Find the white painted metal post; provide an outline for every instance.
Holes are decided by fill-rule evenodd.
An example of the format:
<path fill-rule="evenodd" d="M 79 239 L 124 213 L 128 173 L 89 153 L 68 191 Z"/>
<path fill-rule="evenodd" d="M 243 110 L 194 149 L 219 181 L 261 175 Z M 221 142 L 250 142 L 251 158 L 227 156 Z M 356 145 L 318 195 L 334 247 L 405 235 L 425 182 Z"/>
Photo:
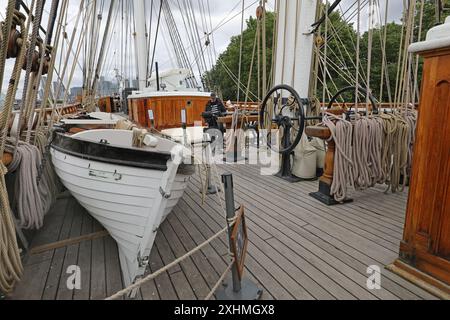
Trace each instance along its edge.
<path fill-rule="evenodd" d="M 136 27 L 135 42 L 135 47 L 137 52 L 138 76 L 139 86 L 139 90 L 144 90 L 147 86 L 147 54 L 148 56 L 147 47 L 147 42 L 146 29 L 144 4 L 144 0 L 135 0 L 131 2 L 133 2 Z"/>

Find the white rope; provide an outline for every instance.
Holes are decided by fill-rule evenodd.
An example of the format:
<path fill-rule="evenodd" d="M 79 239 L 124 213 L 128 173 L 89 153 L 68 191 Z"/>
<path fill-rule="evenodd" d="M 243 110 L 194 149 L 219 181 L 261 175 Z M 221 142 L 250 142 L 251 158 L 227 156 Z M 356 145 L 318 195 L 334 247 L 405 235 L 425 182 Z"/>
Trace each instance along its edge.
<path fill-rule="evenodd" d="M 164 267 L 153 273 L 137 281 L 133 284 L 128 287 L 105 299 L 106 300 L 116 300 L 122 297 L 139 288 L 146 283 L 152 280 L 185 260 L 201 250 L 223 234 L 228 231 L 229 227 L 228 226 L 223 229 L 195 248 L 185 254 Z"/>
<path fill-rule="evenodd" d="M 328 113 L 324 115 L 323 121 L 323 125 L 327 126 L 330 130 L 332 135 L 331 139 L 333 139 L 336 145 L 336 149 L 334 167 L 334 173 L 333 182 L 331 188 L 331 193 L 335 198 L 336 201 L 341 202 L 347 198 L 347 186 L 353 186 L 353 171 L 352 173 L 353 162 L 351 158 L 352 152 L 352 141 L 353 127 L 351 123 L 343 118 Z"/>
<path fill-rule="evenodd" d="M 233 259 L 233 260 L 229 265 L 217 282 L 215 286 L 211 289 L 210 293 L 205 297 L 205 300 L 209 300 L 213 297 L 215 293 L 222 283 L 229 272 L 230 272 L 233 267 L 235 263 L 235 259 Z"/>
<path fill-rule="evenodd" d="M 8 171 L 12 173 L 17 172 L 16 180 L 14 184 L 13 203 L 13 207 L 15 207 L 19 218 L 21 227 L 25 229 L 40 229 L 43 225 L 44 213 L 44 206 L 40 194 L 40 189 L 37 181 L 39 169 L 41 165 L 41 153 L 38 148 L 21 141 L 19 141 L 14 158 L 8 167 Z"/>

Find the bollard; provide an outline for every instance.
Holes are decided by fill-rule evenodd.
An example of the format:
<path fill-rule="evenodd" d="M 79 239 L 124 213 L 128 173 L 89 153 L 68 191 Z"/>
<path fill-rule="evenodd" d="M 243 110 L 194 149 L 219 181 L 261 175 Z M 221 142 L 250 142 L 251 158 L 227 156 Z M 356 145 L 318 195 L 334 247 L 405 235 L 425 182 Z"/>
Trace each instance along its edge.
<path fill-rule="evenodd" d="M 219 300 L 260 300 L 263 291 L 257 287 L 255 283 L 244 277 L 240 278 L 238 269 L 236 264 L 234 264 L 231 270 L 232 270 L 231 281 L 229 280 L 224 283 L 222 288 L 216 292 L 216 298 Z M 234 218 L 236 212 L 234 199 L 233 180 L 233 174 L 227 173 L 222 175 L 222 181 L 224 185 L 225 199 L 227 218 L 228 221 Z M 233 246 L 232 243 L 232 233 L 235 226 L 230 226 L 228 231 L 229 239 L 230 251 Z"/>
<path fill-rule="evenodd" d="M 184 146 L 187 146 L 187 118 L 186 109 L 183 108 L 181 111 L 181 118 L 183 134 L 183 142 Z"/>
<path fill-rule="evenodd" d="M 206 170 L 206 176 L 207 194 L 209 195 L 213 195 L 219 192 L 220 192 L 220 188 L 214 184 L 212 182 L 212 178 L 211 180 L 212 174 L 211 165 L 213 160 L 211 156 L 212 154 L 211 148 L 209 142 L 207 142 L 205 147 L 203 148 Z"/>
<path fill-rule="evenodd" d="M 148 112 L 148 114 L 150 122 L 150 129 L 154 129 L 155 128 L 154 119 L 154 114 L 153 110 L 149 109 Z"/>

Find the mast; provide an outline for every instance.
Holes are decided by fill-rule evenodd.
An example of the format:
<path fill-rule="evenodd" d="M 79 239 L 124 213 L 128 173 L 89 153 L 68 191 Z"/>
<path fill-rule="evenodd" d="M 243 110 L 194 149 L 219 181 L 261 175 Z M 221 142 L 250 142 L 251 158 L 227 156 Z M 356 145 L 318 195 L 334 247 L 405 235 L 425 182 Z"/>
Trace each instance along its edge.
<path fill-rule="evenodd" d="M 146 32 L 145 15 L 145 11 L 144 0 L 134 0 L 133 3 L 134 8 L 135 24 L 135 46 L 137 53 L 138 78 L 139 86 L 139 90 L 144 90 L 147 86 L 147 58 L 148 54 L 147 49 L 147 39 Z"/>
<path fill-rule="evenodd" d="M 308 98 L 313 58 L 313 54 L 314 34 L 311 34 L 311 27 L 315 21 L 317 8 L 317 0 L 292 0 L 288 1 L 280 1 L 279 12 L 279 16 L 277 30 L 277 43 L 275 73 L 275 84 L 286 84 L 292 86 L 299 94 L 303 98 Z"/>

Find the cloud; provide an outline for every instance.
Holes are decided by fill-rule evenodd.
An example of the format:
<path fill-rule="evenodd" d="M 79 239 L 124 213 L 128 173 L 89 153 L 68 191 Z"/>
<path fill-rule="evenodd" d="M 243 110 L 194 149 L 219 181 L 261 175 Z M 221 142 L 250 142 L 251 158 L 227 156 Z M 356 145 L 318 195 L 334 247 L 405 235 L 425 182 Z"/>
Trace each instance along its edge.
<path fill-rule="evenodd" d="M 186 3 L 192 4 L 192 10 L 189 14 L 195 16 L 197 24 L 194 29 L 198 29 L 200 37 L 203 37 L 205 32 L 211 32 L 218 24 L 222 26 L 213 33 L 217 54 L 223 52 L 227 47 L 232 36 L 241 34 L 241 12 L 242 0 L 225 1 L 221 0 L 200 0 L 196 1 L 184 0 L 168 0 L 175 21 L 190 61 L 194 61 L 196 57 L 189 40 L 190 34 L 185 27 L 183 19 L 187 17 Z M 136 76 L 136 66 L 133 39 L 133 30 L 132 5 L 131 0 L 115 0 L 120 5 L 115 12 L 116 21 L 111 35 L 112 39 L 107 51 L 102 74 L 111 79 L 115 77 L 115 68 L 132 77 Z M 68 67 L 64 81 L 67 82 L 67 76 L 71 68 L 75 64 L 76 68 L 71 86 L 81 86 L 83 79 L 82 71 L 78 64 L 83 64 L 85 59 L 84 50 L 79 59 L 75 61 L 72 53 L 67 51 L 68 42 L 73 31 L 77 16 L 80 11 L 80 0 L 69 0 L 66 30 L 69 37 L 60 48 L 63 53 L 63 58 L 69 55 Z M 177 67 L 174 57 L 175 53 L 163 16 L 161 20 L 162 25 L 156 47 L 155 60 L 159 62 L 162 70 Z M 88 38 L 88 50 L 96 45 L 100 46 L 110 0 L 97 1 L 104 4 L 99 37 L 85 30 Z M 151 2 L 154 4 L 153 10 L 152 27 L 153 33 L 156 29 L 160 0 L 146 0 L 146 11 L 147 21 L 150 21 Z M 402 1 L 389 1 L 389 21 L 399 21 L 403 7 Z M 254 15 L 259 1 L 245 0 L 245 6 L 253 5 L 246 9 L 244 15 L 245 20 Z M 8 60 L 6 69 L 2 92 L 4 93 L 12 68 L 13 62 Z M 46 28 L 51 1 L 46 1 L 45 12 L 43 18 L 43 26 Z M 341 4 L 341 10 L 345 10 L 349 6 L 354 4 L 356 0 L 343 0 Z M 4 17 L 6 10 L 6 0 L 0 0 L 0 9 Z M 63 64 L 58 55 L 56 66 L 61 72 Z M 275 0 L 269 0 L 267 6 L 269 10 L 274 8 Z M 120 56 L 127 41 L 126 58 Z M 128 22 L 127 40 L 122 36 Z M 77 30 L 76 44 L 81 32 L 81 26 Z M 380 6 L 384 8 L 386 0 L 380 0 Z M 125 59 L 127 67 L 122 66 Z M 99 7 L 96 14 L 102 11 Z M 384 9 L 380 11 L 384 16 Z M 85 16 L 81 16 L 82 23 Z M 86 3 L 91 3 L 91 0 L 87 0 Z M 215 58 L 214 53 L 211 58 Z"/>

